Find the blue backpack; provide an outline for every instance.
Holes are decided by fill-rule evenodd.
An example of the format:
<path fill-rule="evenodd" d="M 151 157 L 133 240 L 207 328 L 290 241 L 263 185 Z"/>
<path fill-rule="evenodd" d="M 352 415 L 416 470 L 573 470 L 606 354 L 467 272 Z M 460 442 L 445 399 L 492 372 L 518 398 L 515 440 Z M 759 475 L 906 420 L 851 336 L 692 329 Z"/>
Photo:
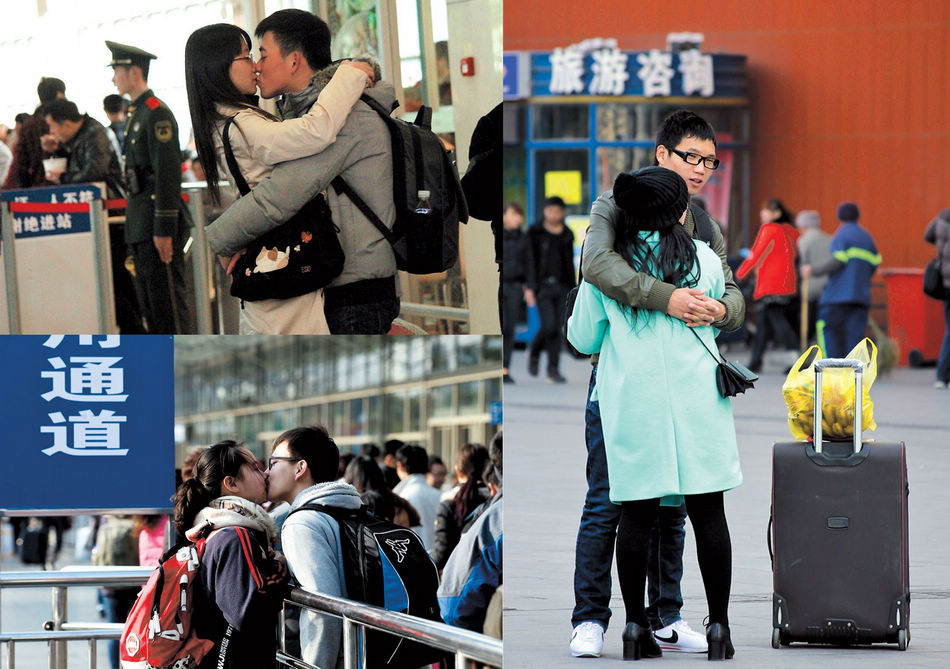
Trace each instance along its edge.
<path fill-rule="evenodd" d="M 439 578 L 437 567 L 429 556 L 421 539 L 411 530 L 374 516 L 363 506 L 358 509 L 350 509 L 306 503 L 290 513 L 309 510 L 327 514 L 339 523 L 345 581 L 348 599 L 442 623 L 437 597 Z M 446 659 L 446 652 L 375 630 L 368 629 L 365 634 L 366 666 L 393 669 L 413 669 Z"/>

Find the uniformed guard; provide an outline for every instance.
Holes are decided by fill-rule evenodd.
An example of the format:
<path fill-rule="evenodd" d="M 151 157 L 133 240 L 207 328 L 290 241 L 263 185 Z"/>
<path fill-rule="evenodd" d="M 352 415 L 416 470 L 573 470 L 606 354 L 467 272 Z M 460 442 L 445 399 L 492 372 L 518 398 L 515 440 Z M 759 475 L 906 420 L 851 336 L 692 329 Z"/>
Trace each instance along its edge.
<path fill-rule="evenodd" d="M 121 95 L 128 94 L 131 99 L 125 131 L 124 166 L 128 193 L 125 232 L 126 242 L 132 250 L 137 287 L 150 334 L 172 334 L 190 331 L 185 296 L 183 247 L 187 238 L 186 214 L 181 197 L 181 161 L 177 122 L 168 106 L 154 95 L 147 82 L 150 61 L 158 57 L 139 48 L 105 41 L 112 54 L 113 82 Z"/>

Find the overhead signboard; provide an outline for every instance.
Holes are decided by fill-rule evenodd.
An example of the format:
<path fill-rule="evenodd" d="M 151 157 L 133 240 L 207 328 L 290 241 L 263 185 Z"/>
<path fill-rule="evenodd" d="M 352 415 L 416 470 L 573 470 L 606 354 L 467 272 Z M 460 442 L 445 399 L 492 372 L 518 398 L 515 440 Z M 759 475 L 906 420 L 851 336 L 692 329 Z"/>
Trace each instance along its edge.
<path fill-rule="evenodd" d="M 0 386 L 0 414 L 4 430 L 0 440 L 0 514 L 33 511 L 75 513 L 85 510 L 126 509 L 131 510 L 170 509 L 175 483 L 174 458 L 174 393 L 173 340 L 171 336 L 66 335 L 40 336 L 9 336 L 0 337 L 0 366 L 6 378 Z"/>

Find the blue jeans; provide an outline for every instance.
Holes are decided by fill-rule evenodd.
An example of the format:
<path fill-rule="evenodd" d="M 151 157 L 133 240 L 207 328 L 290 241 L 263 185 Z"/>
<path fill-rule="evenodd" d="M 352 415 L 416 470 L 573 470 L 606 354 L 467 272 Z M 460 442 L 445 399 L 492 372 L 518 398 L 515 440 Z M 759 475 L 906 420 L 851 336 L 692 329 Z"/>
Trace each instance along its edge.
<path fill-rule="evenodd" d="M 943 305 L 945 320 L 945 333 L 937 364 L 936 379 L 945 383 L 950 382 L 950 301 L 944 301 Z"/>
<path fill-rule="evenodd" d="M 596 366 L 591 373 L 585 419 L 585 437 L 588 453 L 586 472 L 588 487 L 576 542 L 574 583 L 575 607 L 572 616 L 572 626 L 587 621 L 595 621 L 607 628 L 610 616 L 611 579 L 610 574 L 621 507 L 610 502 L 607 465 L 599 402 L 590 400 L 596 381 Z M 657 526 L 652 533 L 648 571 L 650 605 L 646 612 L 654 628 L 666 626 L 679 618 L 682 599 L 680 587 L 685 530 L 685 507 L 661 507 Z"/>
<path fill-rule="evenodd" d="M 863 339 L 868 322 L 869 306 L 860 304 L 831 304 L 818 306 L 818 333 L 819 345 L 826 358 L 843 358 Z"/>
<path fill-rule="evenodd" d="M 354 304 L 328 305 L 325 309 L 325 314 L 331 334 L 387 334 L 394 319 L 398 316 L 400 309 L 400 298 L 391 298 L 385 297 L 373 302 Z"/>

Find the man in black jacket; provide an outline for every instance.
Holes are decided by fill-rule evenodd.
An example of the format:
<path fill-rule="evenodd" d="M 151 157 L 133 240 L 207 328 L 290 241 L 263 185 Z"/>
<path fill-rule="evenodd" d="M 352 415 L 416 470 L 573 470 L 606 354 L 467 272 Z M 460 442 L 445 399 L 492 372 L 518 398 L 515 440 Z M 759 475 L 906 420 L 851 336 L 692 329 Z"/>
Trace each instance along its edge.
<path fill-rule="evenodd" d="M 527 284 L 531 294 L 526 293 L 526 299 L 530 302 L 533 297 L 536 301 L 541 322 L 541 327 L 530 347 L 527 371 L 533 376 L 538 374 L 540 354 L 543 348 L 547 353 L 547 381 L 553 383 L 565 383 L 565 378 L 559 374 L 559 357 L 561 345 L 561 326 L 566 295 L 576 284 L 576 275 L 573 258 L 574 235 L 564 222 L 565 202 L 556 196 L 546 199 L 543 209 L 543 218 L 528 229 L 528 267 Z"/>
<path fill-rule="evenodd" d="M 517 202 L 510 202 L 505 206 L 503 216 L 503 256 L 500 312 L 503 340 L 503 379 L 506 384 L 514 382 L 509 372 L 510 360 L 513 348 L 515 327 L 522 312 L 522 306 L 527 301 L 528 306 L 535 306 L 533 293 L 525 287 L 529 270 L 526 235 L 522 229 L 524 214 L 523 210 Z"/>
<path fill-rule="evenodd" d="M 47 173 L 47 179 L 62 184 L 104 182 L 107 187 L 107 198 L 123 198 L 121 169 L 115 152 L 103 126 L 93 118 L 79 113 L 76 104 L 65 99 L 56 99 L 44 106 L 45 120 L 50 129 L 50 134 L 43 137 L 43 149 L 68 158 L 65 171 L 57 174 Z M 125 267 L 126 253 L 123 224 L 109 224 L 109 230 L 114 298 L 117 324 L 121 334 L 144 334 L 141 315 L 137 303 L 131 277 Z"/>

